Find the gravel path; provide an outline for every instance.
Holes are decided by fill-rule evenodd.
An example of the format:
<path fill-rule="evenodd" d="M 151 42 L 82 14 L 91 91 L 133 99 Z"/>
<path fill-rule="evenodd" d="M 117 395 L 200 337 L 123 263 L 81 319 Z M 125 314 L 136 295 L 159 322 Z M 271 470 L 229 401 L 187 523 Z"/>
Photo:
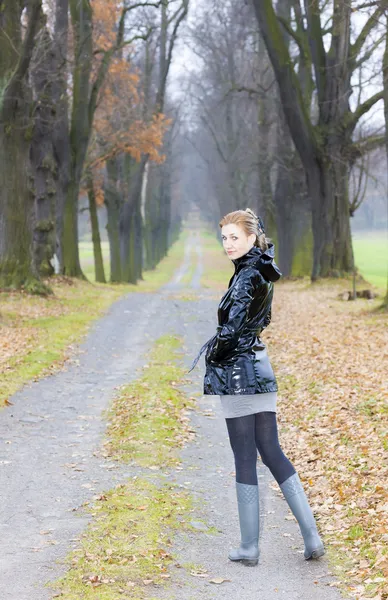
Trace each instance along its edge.
<path fill-rule="evenodd" d="M 188 368 L 201 345 L 214 333 L 218 295 L 201 289 L 202 255 L 199 239 L 195 233 L 188 240 L 182 265 L 169 284 L 155 294 L 130 293 L 112 305 L 107 314 L 94 324 L 76 356 L 67 362 L 65 370 L 25 387 L 11 398 L 13 405 L 0 412 L 0 600 L 50 600 L 53 594 L 44 584 L 64 573 L 63 559 L 76 542 L 91 517 L 78 514 L 77 509 L 86 501 L 135 473 L 134 469 L 104 459 L 100 454 L 105 425 L 100 414 L 108 405 L 117 387 L 137 377 L 146 353 L 157 338 L 168 332 L 184 336 L 185 364 Z M 167 588 L 150 590 L 150 596 L 161 598 L 233 598 L 256 599 L 260 593 L 265 600 L 274 598 L 331 600 L 341 597 L 339 591 L 329 585 L 332 580 L 325 557 L 313 563 L 303 560 L 303 544 L 296 521 L 287 520 L 288 508 L 269 470 L 260 463 L 259 470 L 262 534 L 259 566 L 250 569 L 227 560 L 227 550 L 239 537 L 232 455 L 217 398 L 205 397 L 198 399 L 198 410 L 192 413 L 192 425 L 197 431 L 197 439 L 182 451 L 183 471 L 172 472 L 170 479 L 191 490 L 203 508 L 192 524 L 200 530 L 206 528 L 201 521 L 217 529 L 217 535 L 201 531 L 176 535 L 174 549 L 180 564 L 193 563 L 204 566 L 206 577 L 194 577 L 188 568 L 173 568 L 171 585 Z M 197 301 L 179 300 L 180 281 L 188 269 L 193 243 L 197 251 L 197 265 L 190 286 L 197 294 Z M 202 390 L 203 358 L 190 375 L 193 382 L 183 388 L 191 395 L 201 394 Z M 214 576 L 229 580 L 219 585 L 209 583 Z"/>

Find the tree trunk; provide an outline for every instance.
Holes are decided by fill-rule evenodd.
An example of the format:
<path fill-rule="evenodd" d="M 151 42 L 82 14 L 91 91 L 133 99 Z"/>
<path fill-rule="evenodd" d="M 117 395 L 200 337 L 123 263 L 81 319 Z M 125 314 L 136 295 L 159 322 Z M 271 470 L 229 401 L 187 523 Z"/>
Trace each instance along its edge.
<path fill-rule="evenodd" d="M 106 283 L 101 245 L 101 241 L 99 227 L 97 209 L 95 193 L 94 188 L 93 177 L 89 170 L 87 174 L 87 185 L 89 205 L 89 209 L 91 222 L 92 236 L 95 271 L 95 278 L 97 282 Z"/>
<path fill-rule="evenodd" d="M 282 35 L 271 0 L 253 0 L 259 26 L 269 54 L 279 86 L 279 91 L 286 119 L 296 148 L 299 154 L 306 173 L 307 187 L 312 209 L 312 223 L 314 239 L 314 250 L 312 280 L 353 270 L 353 256 L 351 239 L 348 191 L 348 161 L 346 151 L 351 141 L 351 128 L 346 122 L 349 116 L 350 72 L 347 61 L 349 50 L 349 22 L 351 9 L 346 3 L 336 5 L 333 28 L 332 47 L 324 57 L 325 49 L 319 45 L 321 32 L 315 30 L 316 36 L 311 41 L 313 45 L 313 56 L 316 61 L 316 76 L 320 106 L 319 131 L 312 125 L 298 79 L 292 66 L 287 47 Z M 309 5 L 309 27 L 317 26 L 316 3 Z"/>
<path fill-rule="evenodd" d="M 135 251 L 136 246 L 133 237 L 136 231 L 134 215 L 136 210 L 136 206 L 139 206 L 141 201 L 141 194 L 145 167 L 148 160 L 148 155 L 143 155 L 140 162 L 136 165 L 133 173 L 131 173 L 131 182 L 129 194 L 122 208 L 120 218 L 120 252 L 122 268 L 122 273 L 123 281 L 129 283 L 136 283 L 136 275 L 134 267 L 134 258 L 131 253 Z"/>
<path fill-rule="evenodd" d="M 29 153 L 33 124 L 30 117 L 31 92 L 26 83 L 26 77 L 34 46 L 34 39 L 38 26 L 42 3 L 36 0 L 30 6 L 27 30 L 22 43 L 20 21 L 21 17 L 22 3 L 16 2 L 0 3 L 0 52 L 2 59 L 0 66 L 0 80 L 3 87 L 0 99 L 0 287 L 11 288 L 19 288 L 23 286 L 29 291 L 37 293 L 46 293 L 50 290 L 39 281 L 39 275 L 34 268 L 32 252 L 32 235 L 33 197 L 29 179 L 30 172 Z"/>
<path fill-rule="evenodd" d="M 317 160 L 307 171 L 307 185 L 312 207 L 312 224 L 314 239 L 314 247 L 312 281 L 319 277 L 338 276 L 345 272 L 352 272 L 354 263 L 350 229 L 348 183 L 348 169 L 346 161 L 343 157 L 338 157 L 333 151 L 331 160 L 325 163 Z"/>
<path fill-rule="evenodd" d="M 136 279 L 136 281 L 143 279 L 142 273 L 143 269 L 143 222 L 140 205 L 141 199 L 140 196 L 136 205 L 133 218 L 134 218 L 134 231 L 135 235 L 134 244 L 134 276 Z"/>
<path fill-rule="evenodd" d="M 384 96 L 384 106 L 385 128 L 385 145 L 386 149 L 387 169 L 387 195 L 388 193 L 388 14 L 386 20 L 386 33 L 385 48 L 383 62 L 383 74 Z M 385 298 L 383 304 L 383 308 L 388 309 L 388 268 L 387 271 L 387 286 Z"/>
<path fill-rule="evenodd" d="M 120 213 L 122 204 L 122 200 L 118 186 L 119 175 L 117 157 L 106 162 L 106 179 L 104 189 L 105 204 L 107 208 L 107 229 L 110 251 L 110 282 L 117 283 L 122 281 L 122 274 L 120 250 L 120 234 L 119 229 Z"/>
<path fill-rule="evenodd" d="M 19 96 L 18 111 L 9 116 L 3 114 L 0 123 L 0 243 L 0 288 L 18 288 L 28 285 L 37 275 L 33 267 L 32 254 L 32 233 L 31 229 L 33 210 L 33 197 L 28 185 L 29 159 L 29 141 L 25 139 L 25 134 L 28 123 L 28 114 L 26 105 Z"/>
<path fill-rule="evenodd" d="M 54 56 L 53 43 L 45 25 L 37 37 L 36 49 L 33 55 L 31 66 L 31 81 L 33 86 L 35 109 L 34 116 L 34 129 L 30 155 L 35 203 L 33 234 L 33 249 L 35 268 L 42 276 L 49 277 L 55 272 L 51 262 L 55 252 L 55 199 L 57 183 L 56 170 L 56 164 L 53 153 L 52 132 L 54 128 L 53 113 L 53 102 L 51 84 L 54 77 Z"/>
<path fill-rule="evenodd" d="M 65 199 L 62 245 L 63 261 L 63 273 L 66 275 L 85 279 L 80 266 L 78 243 L 78 209 L 79 191 L 84 163 L 88 146 L 92 122 L 90 111 L 90 78 L 92 66 L 93 47 L 92 34 L 92 10 L 89 0 L 70 0 L 70 9 L 75 41 L 74 47 L 75 65 L 73 73 L 73 99 L 70 135 L 71 158 L 70 167 L 70 181 Z"/>
<path fill-rule="evenodd" d="M 258 162 L 259 172 L 259 191 L 258 206 L 260 214 L 262 214 L 266 230 L 271 237 L 276 236 L 276 226 L 272 187 L 271 182 L 271 172 L 273 164 L 273 158 L 270 150 L 271 146 L 270 140 L 271 122 L 274 116 L 274 100 L 272 92 L 269 91 L 265 93 L 260 92 L 258 96 L 258 113 L 257 122 L 258 126 L 259 150 Z M 271 81 L 274 77 L 265 48 L 264 42 L 258 35 L 258 67 L 259 71 L 258 78 L 258 82 L 261 87 L 269 89 Z"/>
<path fill-rule="evenodd" d="M 64 209 L 70 178 L 70 149 L 67 84 L 68 72 L 68 0 L 56 0 L 55 27 L 54 27 L 55 77 L 52 82 L 53 107 L 55 112 L 55 126 L 52 133 L 52 140 L 58 173 L 57 177 L 55 230 L 56 236 L 56 253 L 59 266 L 59 272 L 64 273 L 62 242 L 63 238 Z"/>

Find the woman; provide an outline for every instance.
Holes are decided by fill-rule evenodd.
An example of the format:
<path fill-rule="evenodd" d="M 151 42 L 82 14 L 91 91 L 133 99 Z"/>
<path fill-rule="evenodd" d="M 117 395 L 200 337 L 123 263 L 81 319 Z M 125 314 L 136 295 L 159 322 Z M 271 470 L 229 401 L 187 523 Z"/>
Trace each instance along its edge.
<path fill-rule="evenodd" d="M 241 545 L 229 553 L 229 560 L 239 561 L 248 566 L 257 565 L 259 556 L 259 499 L 256 467 L 258 450 L 264 464 L 269 468 L 299 524 L 305 546 L 304 559 L 318 558 L 326 552 L 318 532 L 313 514 L 297 473 L 279 445 L 276 416 L 277 384 L 264 344 L 260 339 L 261 331 L 270 324 L 273 283 L 279 279 L 281 274 L 274 261 L 274 246 L 266 237 L 262 221 L 249 208 L 228 213 L 220 222 L 224 249 L 236 268 L 227 289 L 219 304 L 217 333 L 201 349 L 193 364 L 192 370 L 205 350 L 206 371 L 204 381 L 204 395 L 219 395 L 235 460 L 236 488 L 241 538 Z"/>

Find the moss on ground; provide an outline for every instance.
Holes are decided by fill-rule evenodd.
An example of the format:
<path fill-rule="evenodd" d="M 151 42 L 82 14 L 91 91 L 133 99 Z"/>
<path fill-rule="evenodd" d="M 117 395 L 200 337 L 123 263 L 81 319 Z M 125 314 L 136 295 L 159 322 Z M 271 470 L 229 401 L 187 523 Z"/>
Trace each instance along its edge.
<path fill-rule="evenodd" d="M 156 586 L 165 585 L 169 578 L 168 566 L 175 560 L 169 551 L 171 544 L 170 535 L 177 529 L 191 529 L 186 519 L 192 508 L 191 499 L 187 493 L 168 484 L 159 487 L 152 483 L 138 478 L 134 478 L 96 498 L 89 510 L 94 518 L 82 535 L 80 546 L 71 552 L 67 558 L 69 569 L 65 576 L 49 586 L 58 590 L 58 596 L 64 600 L 87 600 L 91 599 L 108 600 L 127 598 L 141 599 L 148 596 L 149 591 Z"/>
<path fill-rule="evenodd" d="M 66 561 L 70 568 L 64 576 L 49 586 L 59 590 L 60 597 L 64 600 L 88 600 L 95 597 L 101 600 L 115 600 L 119 598 L 134 598 L 139 600 L 152 596 L 152 589 L 167 583 L 169 578 L 168 566 L 175 561 L 170 551 L 172 543 L 170 537 L 176 530 L 199 533 L 196 527 L 190 524 L 191 514 L 197 508 L 188 492 L 161 480 L 157 473 L 153 473 L 154 482 L 147 481 L 149 474 L 131 478 L 128 482 L 94 498 L 95 503 L 90 509 L 93 519 L 82 536 L 80 547 L 70 553 Z M 149 473 L 179 464 L 178 452 L 181 445 L 192 436 L 184 409 L 192 407 L 192 402 L 176 387 L 182 384 L 185 371 L 176 364 L 182 341 L 174 335 L 160 337 L 147 357 L 141 377 L 130 384 L 122 388 L 104 415 L 110 419 L 103 455 L 150 468 Z M 206 534 L 213 533 L 212 528 L 203 527 Z"/>
<path fill-rule="evenodd" d="M 196 249 L 193 244 L 190 252 L 189 259 L 189 263 L 188 268 L 186 272 L 181 279 L 180 282 L 183 286 L 188 286 L 191 282 L 195 273 L 197 266 L 197 254 Z"/>
<path fill-rule="evenodd" d="M 143 466 L 158 468 L 179 463 L 176 450 L 192 436 L 187 424 L 189 418 L 183 414 L 184 409 L 192 407 L 192 402 L 177 386 L 184 376 L 185 370 L 174 362 L 179 356 L 177 352 L 182 342 L 175 336 L 163 336 L 157 341 L 148 358 L 141 377 L 130 384 L 122 388 L 120 393 L 114 400 L 109 410 L 105 413 L 109 420 L 107 431 L 108 439 L 105 443 L 105 451 L 111 457 L 128 462 L 134 461 Z"/>

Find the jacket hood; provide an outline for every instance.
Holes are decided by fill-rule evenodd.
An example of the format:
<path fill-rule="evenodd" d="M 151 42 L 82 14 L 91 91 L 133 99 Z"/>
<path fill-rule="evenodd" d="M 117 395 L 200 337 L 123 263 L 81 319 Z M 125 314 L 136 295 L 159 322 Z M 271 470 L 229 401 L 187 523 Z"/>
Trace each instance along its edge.
<path fill-rule="evenodd" d="M 253 246 L 247 253 L 240 257 L 232 260 L 235 266 L 235 271 L 236 273 L 241 270 L 244 266 L 251 265 L 256 267 L 267 281 L 275 282 L 281 277 L 281 273 L 274 260 L 274 245 L 272 242 L 268 242 L 268 249 L 263 252 L 260 248 Z"/>

